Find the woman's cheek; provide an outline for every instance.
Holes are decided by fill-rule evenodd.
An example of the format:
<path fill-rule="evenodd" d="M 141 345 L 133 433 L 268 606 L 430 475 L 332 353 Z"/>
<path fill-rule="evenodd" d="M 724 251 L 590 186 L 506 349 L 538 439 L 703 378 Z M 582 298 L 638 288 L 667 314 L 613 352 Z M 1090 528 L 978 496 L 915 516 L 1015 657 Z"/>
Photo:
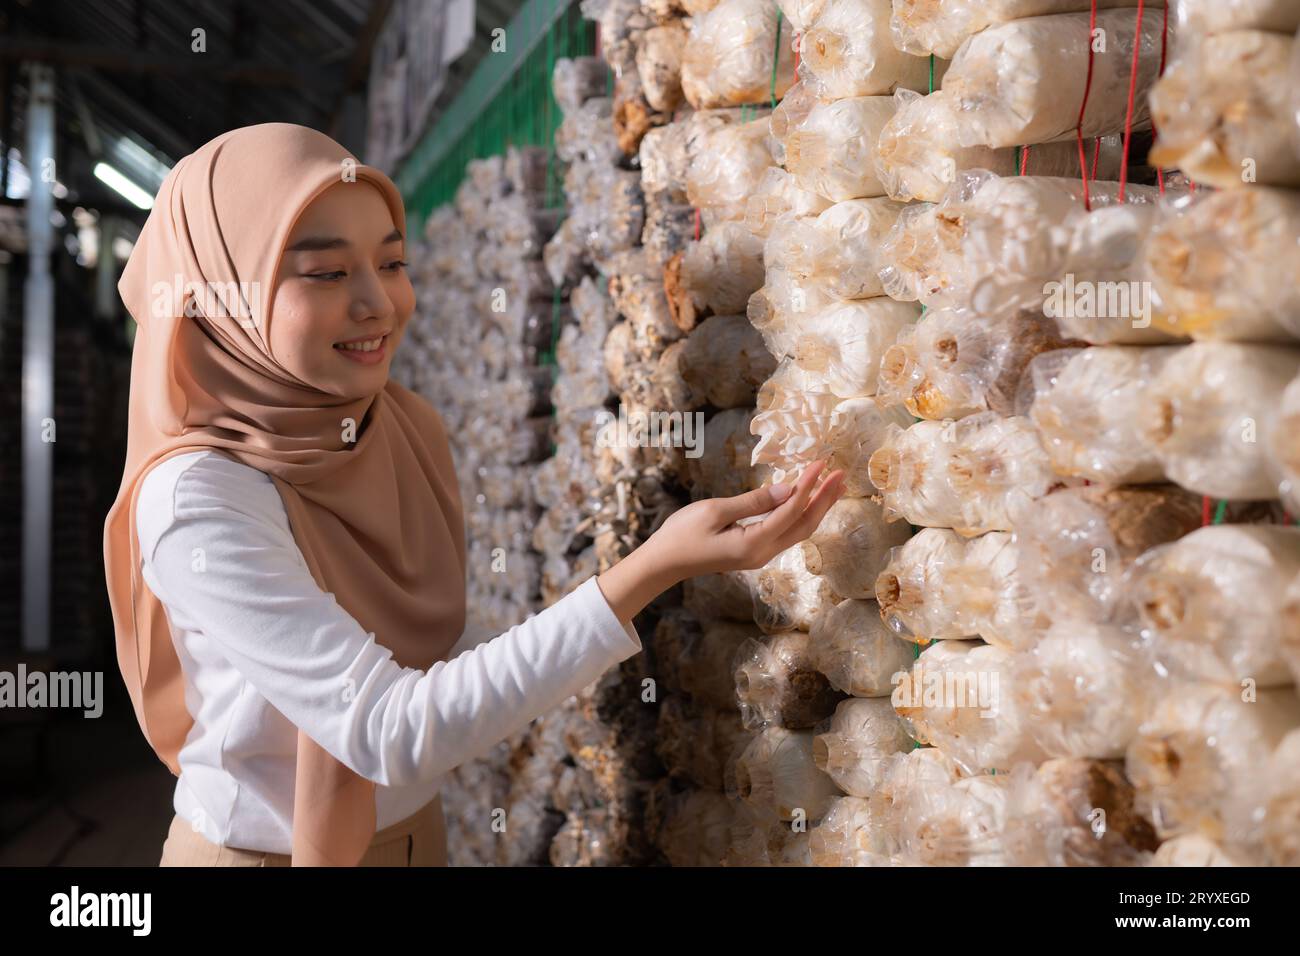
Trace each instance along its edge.
<path fill-rule="evenodd" d="M 314 328 L 317 324 L 312 317 L 316 312 L 317 306 L 302 295 L 291 293 L 277 302 L 271 333 L 273 354 L 283 367 L 302 380 L 310 382 L 325 366 L 325 357 L 320 350 L 320 345 L 326 338 L 324 330 Z M 332 347 L 332 340 L 324 342 L 326 346 Z"/>

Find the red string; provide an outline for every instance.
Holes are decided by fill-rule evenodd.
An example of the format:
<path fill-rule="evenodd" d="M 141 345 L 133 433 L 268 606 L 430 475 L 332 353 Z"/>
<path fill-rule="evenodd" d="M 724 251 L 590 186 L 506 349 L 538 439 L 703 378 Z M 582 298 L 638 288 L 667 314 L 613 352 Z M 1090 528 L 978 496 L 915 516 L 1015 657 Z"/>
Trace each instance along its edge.
<path fill-rule="evenodd" d="M 1144 0 L 1137 0 L 1134 48 L 1131 65 L 1120 172 L 1117 202 L 1121 204 L 1125 202 L 1125 194 L 1128 171 L 1128 156 L 1132 130 L 1133 117 L 1138 69 L 1142 36 L 1141 32 L 1144 9 Z"/>
<path fill-rule="evenodd" d="M 1093 157 L 1090 177 L 1093 181 L 1097 178 L 1099 161 L 1099 157 L 1102 137 L 1099 136 L 1094 139 L 1094 144 Z"/>
<path fill-rule="evenodd" d="M 1089 178 L 1087 172 L 1087 162 L 1082 127 L 1088 101 L 1092 79 L 1094 62 L 1093 42 L 1097 13 L 1097 0 L 1091 0 L 1089 31 L 1087 42 L 1088 60 L 1085 88 L 1080 107 L 1078 120 L 1076 124 L 1076 133 L 1083 190 L 1083 198 L 1085 209 L 1090 211 Z"/>
<path fill-rule="evenodd" d="M 800 44 L 801 34 L 795 33 L 793 39 L 793 63 L 795 75 L 797 79 L 800 62 Z"/>
<path fill-rule="evenodd" d="M 694 238 L 697 242 L 700 237 L 701 216 L 699 207 L 696 207 L 694 213 Z"/>
<path fill-rule="evenodd" d="M 1168 16 L 1168 3 L 1166 2 L 1163 11 L 1160 61 L 1158 75 L 1163 76 L 1166 64 Z M 1163 197 L 1165 190 L 1165 181 L 1163 170 L 1158 167 L 1156 171 L 1158 183 L 1159 192 Z M 1157 134 L 1154 118 L 1152 118 L 1152 128 L 1153 136 Z"/>
<path fill-rule="evenodd" d="M 1210 525 L 1211 520 L 1211 500 L 1210 496 L 1203 496 L 1202 503 L 1202 527 Z"/>
<path fill-rule="evenodd" d="M 1021 160 L 1019 173 L 1022 177 L 1027 174 L 1027 170 L 1029 153 L 1029 145 L 1024 145 L 1021 149 Z"/>

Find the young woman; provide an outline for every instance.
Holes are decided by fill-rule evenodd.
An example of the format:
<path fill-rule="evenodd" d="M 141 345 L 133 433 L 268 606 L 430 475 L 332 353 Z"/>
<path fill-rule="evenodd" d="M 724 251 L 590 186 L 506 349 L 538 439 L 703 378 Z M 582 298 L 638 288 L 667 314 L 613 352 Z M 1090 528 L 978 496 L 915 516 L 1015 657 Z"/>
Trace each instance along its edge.
<path fill-rule="evenodd" d="M 502 635 L 470 649 L 459 644 L 465 619 L 466 548 L 457 487 L 443 422 L 425 401 L 388 378 L 389 363 L 416 304 L 403 259 L 406 222 L 395 184 L 318 131 L 290 124 L 263 124 L 224 133 L 178 163 L 164 182 L 118 286 L 135 322 L 128 447 L 121 489 L 105 524 L 106 577 L 115 621 L 119 664 L 145 737 L 179 780 L 161 865 L 446 865 L 439 783 L 449 770 L 478 756 L 642 648 L 631 619 L 657 594 L 687 577 L 726 569 L 753 568 L 812 533 L 842 489 L 842 476 L 809 467 L 794 484 L 689 504 L 618 565 Z"/>

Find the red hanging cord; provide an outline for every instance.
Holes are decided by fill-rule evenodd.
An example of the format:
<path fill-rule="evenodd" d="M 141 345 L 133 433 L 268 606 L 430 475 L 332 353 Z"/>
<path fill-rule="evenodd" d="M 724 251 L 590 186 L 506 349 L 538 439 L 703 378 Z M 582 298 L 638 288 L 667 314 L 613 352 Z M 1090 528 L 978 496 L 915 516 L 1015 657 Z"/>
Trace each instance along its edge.
<path fill-rule="evenodd" d="M 1094 143 L 1093 156 L 1090 177 L 1092 180 L 1096 180 L 1098 172 L 1100 150 L 1102 137 L 1094 137 Z"/>
<path fill-rule="evenodd" d="M 1163 11 L 1160 61 L 1158 75 L 1162 77 L 1165 70 L 1166 62 L 1168 25 L 1168 3 L 1166 2 Z M 1156 167 L 1159 192 L 1163 197 L 1165 190 L 1165 180 L 1162 168 Z M 1153 135 L 1158 134 L 1153 117 L 1152 122 L 1152 129 Z"/>
<path fill-rule="evenodd" d="M 1029 145 L 1025 145 L 1021 147 L 1021 158 L 1019 174 L 1023 176 L 1027 174 L 1027 170 L 1029 153 Z"/>
<path fill-rule="evenodd" d="M 1210 496 L 1203 496 L 1202 503 L 1202 527 L 1207 526 L 1211 523 L 1211 500 Z"/>
<path fill-rule="evenodd" d="M 1083 202 L 1086 210 L 1091 211 L 1090 201 L 1088 169 L 1082 127 L 1088 101 L 1092 79 L 1094 62 L 1093 39 L 1096 25 L 1097 9 L 1097 0 L 1091 0 L 1089 31 L 1087 42 L 1088 52 L 1088 62 L 1084 93 L 1081 102 L 1078 120 L 1076 124 L 1076 133 L 1083 190 Z"/>
<path fill-rule="evenodd" d="M 1138 0 L 1136 11 L 1136 23 L 1133 54 L 1131 64 L 1127 104 L 1121 161 L 1117 202 L 1121 204 L 1125 202 L 1125 195 L 1128 172 L 1128 154 L 1132 131 L 1136 86 L 1142 36 L 1141 32 L 1144 9 L 1144 0 Z"/>
<path fill-rule="evenodd" d="M 694 239 L 698 242 L 700 238 L 701 218 L 700 208 L 696 206 L 694 213 Z"/>

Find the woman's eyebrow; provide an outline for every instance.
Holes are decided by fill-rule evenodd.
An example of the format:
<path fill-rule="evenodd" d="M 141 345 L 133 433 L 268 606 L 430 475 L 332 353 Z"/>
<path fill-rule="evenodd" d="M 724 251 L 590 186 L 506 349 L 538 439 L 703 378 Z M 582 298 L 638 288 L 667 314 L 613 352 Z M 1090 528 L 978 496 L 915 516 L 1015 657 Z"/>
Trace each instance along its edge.
<path fill-rule="evenodd" d="M 352 246 L 350 241 L 340 237 L 307 237 L 286 248 L 286 252 L 311 251 L 320 251 Z M 399 229 L 395 229 L 381 241 L 380 245 L 386 245 L 396 242 L 400 242 L 403 238 Z"/>

